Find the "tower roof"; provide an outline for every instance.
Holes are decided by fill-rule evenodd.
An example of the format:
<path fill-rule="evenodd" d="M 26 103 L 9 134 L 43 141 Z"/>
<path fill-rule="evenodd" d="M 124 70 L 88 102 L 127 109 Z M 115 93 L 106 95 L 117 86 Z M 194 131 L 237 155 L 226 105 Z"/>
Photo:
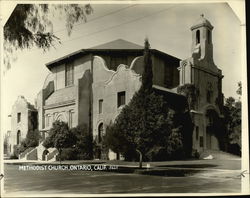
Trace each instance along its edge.
<path fill-rule="evenodd" d="M 201 14 L 199 18 L 191 28 L 191 30 L 204 26 L 205 26 L 211 29 L 212 31 L 213 27 L 209 21 L 204 17 L 204 14 Z"/>

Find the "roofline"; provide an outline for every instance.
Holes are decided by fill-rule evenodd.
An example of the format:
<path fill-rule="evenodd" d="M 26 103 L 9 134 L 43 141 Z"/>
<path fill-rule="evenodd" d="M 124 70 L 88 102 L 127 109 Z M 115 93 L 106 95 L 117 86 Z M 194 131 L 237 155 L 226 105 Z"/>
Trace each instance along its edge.
<path fill-rule="evenodd" d="M 83 49 L 79 50 L 64 56 L 54 60 L 45 64 L 48 69 L 51 70 L 55 65 L 60 64 L 60 62 L 64 61 L 70 58 L 81 55 L 81 54 L 85 54 L 95 52 L 116 52 L 126 51 L 133 52 L 142 52 L 145 50 L 143 49 Z M 155 49 L 151 49 L 150 48 L 151 52 L 160 54 L 161 55 L 167 56 L 174 59 L 180 60 L 182 60 L 178 58 L 161 51 Z"/>

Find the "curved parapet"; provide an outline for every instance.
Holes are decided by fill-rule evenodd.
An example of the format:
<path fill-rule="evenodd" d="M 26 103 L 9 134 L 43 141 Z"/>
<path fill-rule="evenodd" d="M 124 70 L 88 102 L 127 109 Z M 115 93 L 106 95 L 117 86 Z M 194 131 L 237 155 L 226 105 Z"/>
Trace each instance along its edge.
<path fill-rule="evenodd" d="M 129 66 L 122 64 L 121 64 L 117 67 L 117 71 L 113 73 L 111 77 L 105 82 L 105 85 L 109 84 L 116 76 L 122 76 L 120 77 L 124 76 L 123 77 L 129 74 L 128 73 L 129 71 L 130 75 L 137 77 L 140 77 L 141 75 L 137 73 L 133 70 L 129 68 Z M 124 75 L 122 74 L 120 73 L 124 73 Z"/>
<path fill-rule="evenodd" d="M 54 81 L 55 76 L 54 73 L 49 73 L 46 78 L 44 82 L 42 90 L 43 89 L 44 89 L 48 86 L 49 82 Z"/>
<path fill-rule="evenodd" d="M 143 67 L 143 56 L 138 56 L 140 57 L 136 57 L 132 62 L 130 66 L 130 69 L 133 70 L 138 74 L 142 75 L 143 73 L 144 68 Z"/>
<path fill-rule="evenodd" d="M 93 59 L 93 81 L 94 83 L 103 82 L 110 78 L 111 75 L 115 73 L 115 71 L 111 70 L 108 69 L 105 61 L 102 57 L 98 56 L 94 56 Z"/>
<path fill-rule="evenodd" d="M 37 109 L 33 106 L 35 105 L 33 105 L 27 101 L 27 100 L 23 95 L 19 95 L 17 99 L 12 107 L 12 112 L 19 108 L 20 110 L 20 108 L 24 108 L 24 107 L 30 110 L 35 110 Z"/>

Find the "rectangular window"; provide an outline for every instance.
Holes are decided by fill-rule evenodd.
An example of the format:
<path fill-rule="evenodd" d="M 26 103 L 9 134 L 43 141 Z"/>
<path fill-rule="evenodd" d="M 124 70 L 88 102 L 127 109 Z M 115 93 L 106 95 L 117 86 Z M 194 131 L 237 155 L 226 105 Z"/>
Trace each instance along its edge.
<path fill-rule="evenodd" d="M 103 113 L 102 112 L 103 104 L 103 99 L 100 99 L 99 102 L 99 114 Z"/>
<path fill-rule="evenodd" d="M 46 121 L 45 119 L 46 125 L 48 128 L 50 125 L 50 115 L 48 113 L 46 116 Z"/>
<path fill-rule="evenodd" d="M 17 113 L 17 123 L 21 122 L 21 113 Z"/>
<path fill-rule="evenodd" d="M 199 128 L 200 127 L 196 126 L 196 140 L 200 139 L 199 138 Z"/>
<path fill-rule="evenodd" d="M 167 62 L 165 62 L 164 67 L 164 85 L 168 88 L 172 88 L 173 83 L 174 69 L 172 65 L 168 65 L 170 64 Z"/>
<path fill-rule="evenodd" d="M 73 119 L 74 113 L 72 109 L 70 112 L 69 110 L 69 127 L 72 128 L 73 126 Z"/>
<path fill-rule="evenodd" d="M 203 147 L 203 136 L 200 136 L 200 147 Z"/>
<path fill-rule="evenodd" d="M 73 62 L 69 62 L 71 63 L 67 63 L 65 66 L 65 86 L 69 86 L 74 84 L 74 67 Z"/>
<path fill-rule="evenodd" d="M 117 95 L 117 106 L 119 107 L 123 105 L 125 105 L 125 91 L 121 92 L 118 92 Z"/>

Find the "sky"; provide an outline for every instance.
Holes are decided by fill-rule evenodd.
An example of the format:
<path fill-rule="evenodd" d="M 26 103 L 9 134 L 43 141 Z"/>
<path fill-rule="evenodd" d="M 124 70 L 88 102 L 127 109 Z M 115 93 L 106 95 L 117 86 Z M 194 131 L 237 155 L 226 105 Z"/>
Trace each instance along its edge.
<path fill-rule="evenodd" d="M 53 48 L 49 51 L 45 53 L 41 50 L 36 49 L 26 50 L 17 53 L 17 60 L 12 64 L 11 69 L 6 72 L 2 78 L 2 120 L 3 126 L 2 130 L 6 131 L 10 129 L 10 118 L 7 117 L 11 112 L 11 108 L 18 96 L 23 95 L 27 100 L 33 104 L 38 92 L 41 90 L 45 79 L 49 72 L 45 65 L 47 63 L 77 50 L 91 47 L 111 41 L 120 38 L 143 46 L 146 36 L 149 40 L 151 48 L 159 50 L 181 59 L 185 59 L 191 56 L 191 32 L 190 28 L 200 16 L 202 13 L 209 20 L 214 27 L 213 32 L 213 39 L 214 61 L 217 67 L 221 69 L 224 76 L 223 81 L 223 92 L 226 97 L 232 96 L 237 98 L 236 91 L 238 82 L 242 80 L 241 43 L 241 25 L 240 21 L 227 3 L 195 4 L 169 4 L 164 3 L 160 4 L 91 4 L 95 12 L 88 17 L 87 23 L 82 23 L 75 26 L 70 37 L 67 34 L 63 18 L 53 18 L 55 34 L 62 40 L 62 44 L 56 44 L 56 49 Z"/>

